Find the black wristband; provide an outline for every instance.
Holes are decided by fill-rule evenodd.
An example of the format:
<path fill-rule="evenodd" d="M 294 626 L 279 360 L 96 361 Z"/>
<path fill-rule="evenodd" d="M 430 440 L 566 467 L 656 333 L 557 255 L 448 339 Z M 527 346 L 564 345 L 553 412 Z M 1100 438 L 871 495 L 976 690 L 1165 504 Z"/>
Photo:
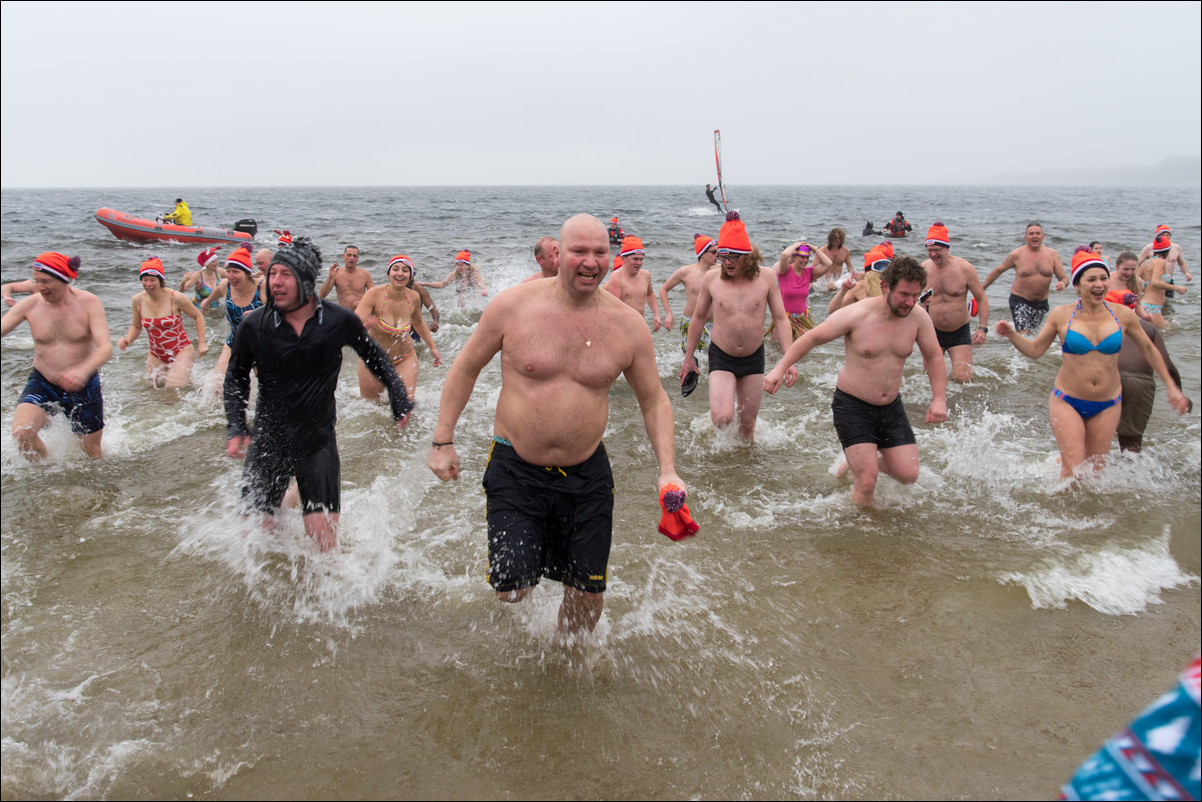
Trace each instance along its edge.
<path fill-rule="evenodd" d="M 453 441 L 442 442 L 432 441 L 432 447 L 437 448 L 439 447 L 453 445 Z"/>

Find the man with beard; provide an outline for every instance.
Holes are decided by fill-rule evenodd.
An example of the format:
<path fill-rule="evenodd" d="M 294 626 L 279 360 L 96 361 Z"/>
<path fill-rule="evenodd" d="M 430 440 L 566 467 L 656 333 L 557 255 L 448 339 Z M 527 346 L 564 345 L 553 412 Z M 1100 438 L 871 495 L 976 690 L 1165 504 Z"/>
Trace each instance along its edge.
<path fill-rule="evenodd" d="M 774 395 L 786 378 L 786 371 L 815 347 L 843 336 L 846 360 L 838 376 L 832 407 L 835 427 L 847 459 L 839 474 L 850 469 L 854 484 L 852 498 L 858 506 L 871 507 L 877 478 L 881 470 L 903 484 L 912 484 L 918 478 L 919 460 L 917 445 L 900 397 L 903 367 L 917 342 L 933 394 L 925 419 L 928 424 L 946 421 L 946 368 L 931 319 L 918 304 L 927 276 L 919 262 L 907 256 L 893 261 L 882 275 L 884 294 L 839 310 L 794 343 L 764 380 L 764 389 Z"/>
<path fill-rule="evenodd" d="M 720 266 L 705 275 L 692 316 L 700 323 L 713 317 L 711 340 L 708 350 L 710 418 L 716 428 L 725 429 L 737 420 L 738 436 L 749 443 L 754 441 L 755 426 L 762 400 L 765 361 L 764 330 L 765 315 L 770 313 L 774 326 L 774 332 L 782 351 L 787 351 L 793 342 L 791 325 L 785 311 L 777 278 L 769 271 L 761 270 L 762 258 L 760 250 L 751 243 L 745 225 L 736 211 L 730 211 L 719 233 L 717 254 Z M 682 385 L 697 368 L 694 352 L 703 334 L 703 326 L 690 326 L 680 377 Z M 789 369 L 790 386 L 796 379 L 796 370 Z"/>
<path fill-rule="evenodd" d="M 273 515 L 281 505 L 290 477 L 296 477 L 306 532 L 324 552 L 336 548 L 340 500 L 340 464 L 335 435 L 335 390 L 342 361 L 342 348 L 350 345 L 387 389 L 398 429 L 407 424 L 413 403 L 389 359 L 353 311 L 320 300 L 314 288 L 321 265 L 321 252 L 306 238 L 300 237 L 274 254 L 267 274 L 267 306 L 248 312 L 237 327 L 224 384 L 224 403 L 228 424 L 227 457 L 245 456 L 242 495 L 245 505 L 264 515 Z M 258 369 L 259 390 L 253 433 L 246 424 L 251 369 Z"/>

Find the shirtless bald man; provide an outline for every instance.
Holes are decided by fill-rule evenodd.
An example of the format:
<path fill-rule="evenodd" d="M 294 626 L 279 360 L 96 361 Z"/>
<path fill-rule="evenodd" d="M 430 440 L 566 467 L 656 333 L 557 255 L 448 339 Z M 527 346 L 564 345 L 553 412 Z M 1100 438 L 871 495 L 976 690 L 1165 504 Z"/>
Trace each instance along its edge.
<path fill-rule="evenodd" d="M 602 614 L 613 521 L 613 479 L 602 438 L 607 424 L 609 392 L 619 374 L 624 375 L 636 396 L 659 468 L 657 489 L 673 484 L 685 489 L 675 470 L 674 420 L 670 401 L 660 381 L 651 334 L 641 316 L 600 285 L 609 266 L 610 248 L 606 226 L 597 218 L 583 213 L 567 219 L 560 231 L 560 268 L 554 280 L 524 282 L 502 291 L 484 310 L 475 329 L 446 374 L 428 465 L 443 482 L 460 477 L 460 460 L 453 443 L 455 427 L 482 369 L 500 352 L 502 384 L 496 410 L 493 441 L 484 480 L 487 502 L 490 583 L 500 601 L 518 602 L 527 597 L 543 576 L 564 583 L 564 593 L 558 616 L 560 632 L 567 634 L 593 630 Z"/>

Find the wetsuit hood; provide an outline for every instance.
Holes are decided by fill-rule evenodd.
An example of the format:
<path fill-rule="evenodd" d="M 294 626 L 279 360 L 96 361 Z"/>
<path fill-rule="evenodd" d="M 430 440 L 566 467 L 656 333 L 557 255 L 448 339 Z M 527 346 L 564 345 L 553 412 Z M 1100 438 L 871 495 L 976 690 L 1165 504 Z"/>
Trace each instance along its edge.
<path fill-rule="evenodd" d="M 292 243 L 279 249 L 272 259 L 270 265 L 283 264 L 293 272 L 300 288 L 300 306 L 304 306 L 316 293 L 316 281 L 322 262 L 322 255 L 317 246 L 308 237 L 297 237 Z M 274 307 L 274 302 L 268 285 L 267 305 Z"/>

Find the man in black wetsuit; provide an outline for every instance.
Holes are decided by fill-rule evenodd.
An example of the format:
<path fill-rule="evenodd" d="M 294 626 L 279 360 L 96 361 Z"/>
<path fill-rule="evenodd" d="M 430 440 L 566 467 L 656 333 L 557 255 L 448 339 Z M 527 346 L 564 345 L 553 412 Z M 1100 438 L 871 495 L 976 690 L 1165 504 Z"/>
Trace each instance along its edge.
<path fill-rule="evenodd" d="M 709 202 L 713 203 L 719 212 L 723 211 L 722 207 L 715 198 L 714 194 L 715 190 L 708 183 L 706 186 L 706 194 Z"/>
<path fill-rule="evenodd" d="M 391 408 L 399 429 L 407 423 L 414 404 L 384 351 L 369 335 L 355 312 L 321 301 L 314 289 L 322 263 L 320 251 L 306 238 L 299 238 L 274 254 L 267 276 L 267 305 L 246 315 L 237 329 L 224 385 L 224 402 L 228 425 L 227 456 L 246 456 L 242 493 L 247 508 L 269 515 L 278 510 L 291 476 L 297 479 L 306 533 L 315 539 L 323 552 L 336 548 L 340 498 L 340 466 L 334 427 L 336 416 L 334 391 L 342 362 L 342 347 L 351 345 L 376 377 L 388 387 Z M 257 367 L 259 386 L 253 435 L 246 422 L 251 369 Z"/>

